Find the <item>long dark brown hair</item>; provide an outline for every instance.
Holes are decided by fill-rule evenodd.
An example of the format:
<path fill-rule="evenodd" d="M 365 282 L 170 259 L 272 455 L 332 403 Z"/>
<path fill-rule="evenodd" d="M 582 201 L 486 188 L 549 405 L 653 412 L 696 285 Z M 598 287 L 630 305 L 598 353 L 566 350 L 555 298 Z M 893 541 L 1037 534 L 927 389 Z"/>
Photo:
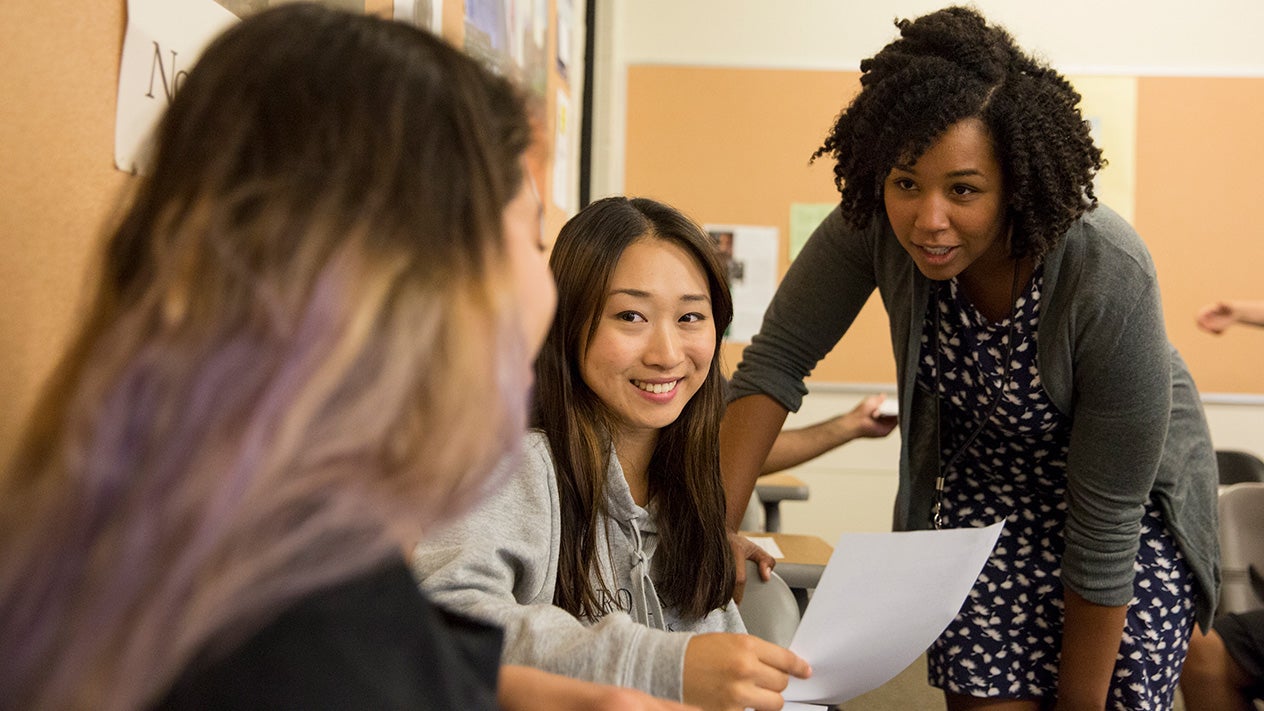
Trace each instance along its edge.
<path fill-rule="evenodd" d="M 308 5 L 288 4 L 248 18 L 211 43 L 187 78 L 160 127 L 152 166 L 105 245 L 97 291 L 80 331 L 37 408 L 15 458 L 0 480 L 0 708 L 134 709 L 151 705 L 194 656 L 226 651 L 297 598 L 395 558 L 426 526 L 462 510 L 483 490 L 488 471 L 525 427 L 529 365 L 500 218 L 522 180 L 520 162 L 531 136 L 518 92 L 439 39 L 414 27 Z"/>
<path fill-rule="evenodd" d="M 723 404 L 719 351 L 722 337 L 732 318 L 732 303 L 723 265 L 711 240 L 695 223 L 674 208 L 649 199 L 614 197 L 592 203 L 568 222 L 559 233 L 550 261 L 558 286 L 558 306 L 552 328 L 536 363 L 537 385 L 532 425 L 547 434 L 557 471 L 561 509 L 561 541 L 554 603 L 582 618 L 593 619 L 599 615 L 598 588 L 607 588 L 596 566 L 598 527 L 605 525 L 607 473 L 611 451 L 611 417 L 605 405 L 581 378 L 581 357 L 596 332 L 613 273 L 626 247 L 643 238 L 671 241 L 693 255 L 708 279 L 717 347 L 704 383 L 684 408 L 679 418 L 661 431 L 648 468 L 650 497 L 654 504 L 660 542 L 655 555 L 655 585 L 662 600 L 686 617 L 697 618 L 726 603 L 731 595 L 735 567 L 724 528 L 725 502 L 719 466 L 718 433 Z"/>

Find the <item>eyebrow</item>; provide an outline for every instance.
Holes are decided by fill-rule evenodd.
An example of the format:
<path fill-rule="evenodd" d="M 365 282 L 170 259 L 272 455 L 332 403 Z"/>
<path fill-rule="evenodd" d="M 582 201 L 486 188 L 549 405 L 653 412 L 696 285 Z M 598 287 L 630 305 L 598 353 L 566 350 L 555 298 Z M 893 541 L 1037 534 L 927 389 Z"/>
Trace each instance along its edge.
<path fill-rule="evenodd" d="M 649 298 L 653 296 L 650 292 L 638 289 L 624 288 L 619 289 L 612 289 L 609 293 L 610 296 L 620 294 L 642 299 Z M 681 302 L 710 302 L 710 297 L 705 294 L 694 293 L 681 295 Z"/>
<path fill-rule="evenodd" d="M 964 177 L 983 176 L 982 171 L 972 168 L 968 168 L 949 172 L 946 177 L 956 178 L 957 177 Z M 913 174 L 916 174 L 916 170 L 912 166 L 896 164 L 892 166 L 894 169 Z"/>

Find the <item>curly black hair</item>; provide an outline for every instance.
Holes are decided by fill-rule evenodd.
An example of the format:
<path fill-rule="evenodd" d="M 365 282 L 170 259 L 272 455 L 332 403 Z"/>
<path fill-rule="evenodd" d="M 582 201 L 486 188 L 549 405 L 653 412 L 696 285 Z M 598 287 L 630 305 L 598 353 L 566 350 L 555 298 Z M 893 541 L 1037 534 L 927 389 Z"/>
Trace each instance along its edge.
<path fill-rule="evenodd" d="M 861 90 L 838 118 L 813 160 L 827 154 L 835 157 L 835 183 L 841 194 L 841 212 L 851 227 L 862 229 L 883 210 L 883 184 L 893 165 L 915 162 L 951 125 L 968 118 L 980 118 L 990 132 L 1003 175 L 1008 216 L 1013 229 L 1010 249 L 1012 257 L 1041 256 L 1055 246 L 1072 222 L 1097 203 L 1091 180 L 1105 163 L 1078 108 L 1080 96 L 1062 75 L 1022 51 L 1005 29 L 990 25 L 975 10 L 952 6 L 913 20 L 896 21 L 901 37 L 861 63 Z"/>

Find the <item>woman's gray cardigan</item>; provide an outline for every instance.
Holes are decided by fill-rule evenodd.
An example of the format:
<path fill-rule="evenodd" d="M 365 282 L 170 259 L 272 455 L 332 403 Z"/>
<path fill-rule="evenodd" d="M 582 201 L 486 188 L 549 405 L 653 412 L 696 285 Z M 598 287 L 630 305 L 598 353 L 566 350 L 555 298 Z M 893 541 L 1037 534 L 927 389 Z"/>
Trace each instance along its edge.
<path fill-rule="evenodd" d="M 1194 574 L 1199 588 L 1198 620 L 1206 628 L 1213 614 L 1219 586 L 1216 510 L 1217 468 L 1198 394 L 1187 368 L 1166 337 L 1156 275 L 1148 251 L 1130 225 L 1107 207 L 1099 206 L 1075 222 L 1055 249 L 1044 257 L 1044 290 L 1037 336 L 1039 376 L 1052 402 L 1073 422 L 1068 460 L 1066 549 L 1062 563 L 1063 582 L 1093 604 L 1126 605 L 1133 596 L 1133 572 L 1144 505 L 1149 498 L 1159 506 Z M 888 314 L 898 380 L 902 442 L 894 525 L 897 530 L 928 528 L 938 463 L 935 399 L 915 385 L 921 333 L 932 289 L 882 218 L 861 232 L 848 228 L 837 208 L 816 230 L 787 273 L 733 378 L 730 400 L 763 392 L 793 412 L 807 392 L 803 380 L 845 333 L 876 287 Z"/>

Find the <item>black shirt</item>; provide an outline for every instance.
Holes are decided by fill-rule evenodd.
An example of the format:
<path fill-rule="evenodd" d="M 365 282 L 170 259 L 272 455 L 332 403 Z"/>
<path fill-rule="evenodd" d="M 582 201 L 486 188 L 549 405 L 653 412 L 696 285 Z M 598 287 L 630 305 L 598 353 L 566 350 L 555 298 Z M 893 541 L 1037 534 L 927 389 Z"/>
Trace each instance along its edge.
<path fill-rule="evenodd" d="M 502 636 L 501 630 L 440 610 L 425 598 L 402 559 L 353 579 L 313 593 L 295 604 L 223 658 L 190 665 L 154 709 L 407 709 L 411 710 L 494 709 Z"/>

